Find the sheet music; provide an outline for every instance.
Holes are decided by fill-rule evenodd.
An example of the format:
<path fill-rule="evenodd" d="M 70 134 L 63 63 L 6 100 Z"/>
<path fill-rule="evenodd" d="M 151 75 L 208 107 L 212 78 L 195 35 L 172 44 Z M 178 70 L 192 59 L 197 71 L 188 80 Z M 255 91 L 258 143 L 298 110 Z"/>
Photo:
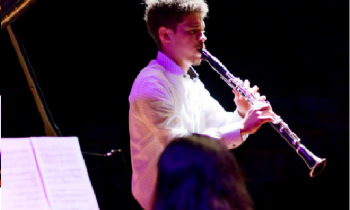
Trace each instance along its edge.
<path fill-rule="evenodd" d="M 10 138 L 12 139 L 3 138 L 1 139 L 2 187 L 2 193 L 1 200 L 2 210 L 49 210 L 49 206 L 46 197 L 44 188 L 38 171 L 36 162 L 32 147 L 29 138 Z"/>
<path fill-rule="evenodd" d="M 98 210 L 98 204 L 89 178 L 84 160 L 81 152 L 79 143 L 77 137 L 31 137 L 32 143 L 34 147 L 37 160 L 49 200 L 53 210 Z"/>

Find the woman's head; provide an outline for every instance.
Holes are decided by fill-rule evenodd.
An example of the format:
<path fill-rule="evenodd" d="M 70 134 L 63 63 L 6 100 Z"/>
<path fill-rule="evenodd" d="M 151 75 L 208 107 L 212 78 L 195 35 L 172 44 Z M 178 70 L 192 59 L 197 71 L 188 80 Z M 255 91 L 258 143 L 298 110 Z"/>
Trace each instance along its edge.
<path fill-rule="evenodd" d="M 223 143 L 219 141 L 203 135 L 196 134 L 186 137 L 176 138 L 166 147 L 159 160 L 158 165 L 158 180 L 155 193 L 155 209 L 201 209 L 205 210 L 218 209 L 222 210 L 235 209 L 251 209 L 251 201 L 238 165 L 234 157 Z"/>

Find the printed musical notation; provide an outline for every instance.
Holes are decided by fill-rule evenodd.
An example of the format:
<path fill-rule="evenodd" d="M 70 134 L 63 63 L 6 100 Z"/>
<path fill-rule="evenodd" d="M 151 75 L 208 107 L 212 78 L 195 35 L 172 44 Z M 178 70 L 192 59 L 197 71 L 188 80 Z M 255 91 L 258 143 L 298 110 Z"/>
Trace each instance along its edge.
<path fill-rule="evenodd" d="M 91 184 L 88 175 L 85 163 L 82 156 L 78 140 L 76 137 L 32 137 L 28 138 L 2 139 L 2 158 L 4 158 L 2 162 L 4 185 L 2 192 L 2 210 L 17 210 L 23 209 L 32 210 L 44 210 L 48 209 L 57 210 L 98 210 L 98 204 Z"/>

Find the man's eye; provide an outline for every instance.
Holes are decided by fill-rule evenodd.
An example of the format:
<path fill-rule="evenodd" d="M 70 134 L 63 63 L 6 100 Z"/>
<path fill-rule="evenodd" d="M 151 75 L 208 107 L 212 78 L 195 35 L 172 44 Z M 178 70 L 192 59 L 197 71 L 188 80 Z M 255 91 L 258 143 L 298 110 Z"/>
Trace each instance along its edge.
<path fill-rule="evenodd" d="M 205 31 L 203 31 L 196 29 L 194 29 L 189 31 L 190 34 L 194 34 L 202 32 L 204 35 Z"/>

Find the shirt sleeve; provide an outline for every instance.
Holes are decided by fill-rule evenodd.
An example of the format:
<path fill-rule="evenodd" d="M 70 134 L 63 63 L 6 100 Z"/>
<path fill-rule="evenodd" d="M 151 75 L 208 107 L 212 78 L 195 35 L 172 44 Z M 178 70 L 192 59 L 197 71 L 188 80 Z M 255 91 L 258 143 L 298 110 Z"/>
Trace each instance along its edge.
<path fill-rule="evenodd" d="M 131 101 L 131 107 L 134 111 L 138 112 L 139 121 L 142 121 L 150 132 L 155 135 L 160 144 L 164 147 L 169 143 L 169 141 L 176 137 L 181 137 L 189 134 L 187 130 L 183 127 L 180 116 L 176 115 L 175 109 L 175 105 L 171 89 L 165 82 L 160 79 L 156 77 L 147 77 L 140 82 L 135 91 L 134 96 Z"/>
<path fill-rule="evenodd" d="M 222 140 L 228 147 L 230 149 L 236 148 L 244 142 L 249 135 L 241 135 L 239 126 L 238 122 L 244 119 L 239 115 L 237 109 L 233 112 L 228 112 L 210 95 L 209 91 L 204 88 L 204 85 L 202 85 L 201 97 L 202 97 L 203 110 L 205 113 L 205 126 L 206 128 L 204 133 L 214 138 Z"/>

